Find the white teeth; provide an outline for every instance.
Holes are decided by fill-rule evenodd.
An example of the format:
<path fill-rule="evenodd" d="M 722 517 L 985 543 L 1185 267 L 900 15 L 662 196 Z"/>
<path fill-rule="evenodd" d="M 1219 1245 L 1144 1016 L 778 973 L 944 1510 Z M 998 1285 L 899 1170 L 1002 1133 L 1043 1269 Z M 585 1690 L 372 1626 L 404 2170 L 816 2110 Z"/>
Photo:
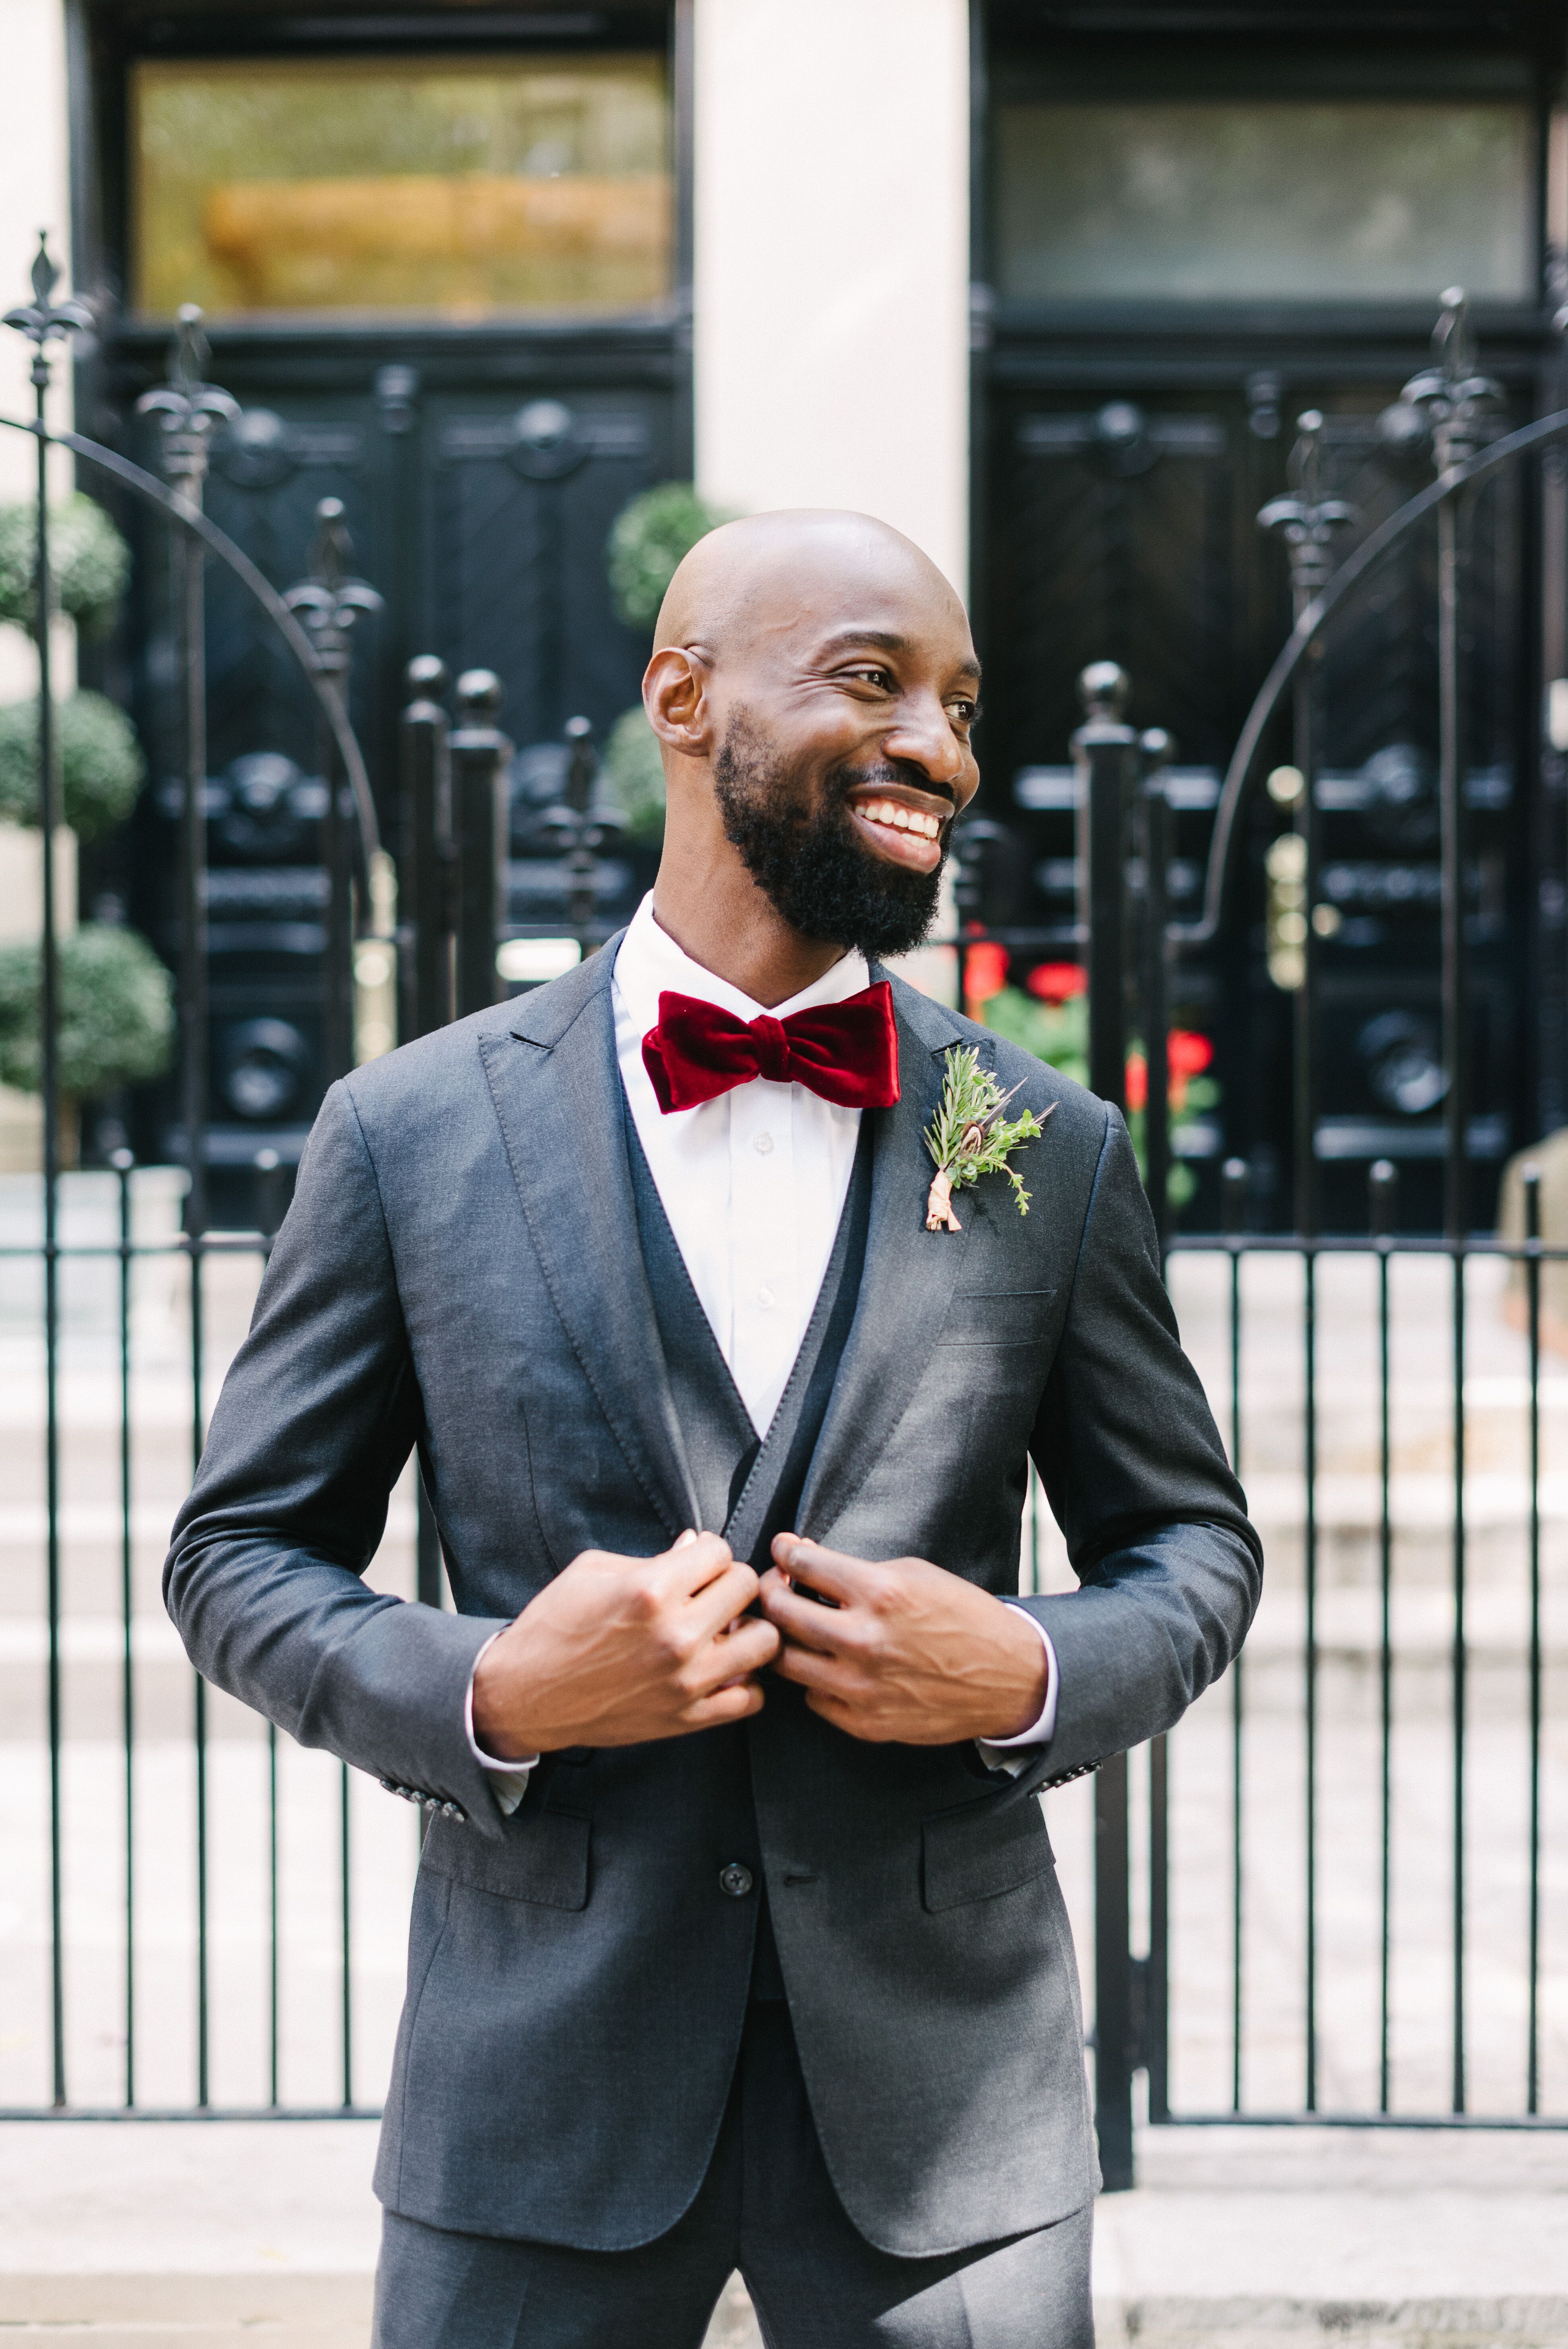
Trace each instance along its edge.
<path fill-rule="evenodd" d="M 860 812 L 864 820 L 931 839 L 938 838 L 942 823 L 936 816 L 909 810 L 893 802 L 872 802 L 863 806 Z"/>
<path fill-rule="evenodd" d="M 911 828 L 912 819 L 908 812 L 902 807 L 896 807 L 892 810 L 892 821 L 896 829 L 906 830 Z"/>

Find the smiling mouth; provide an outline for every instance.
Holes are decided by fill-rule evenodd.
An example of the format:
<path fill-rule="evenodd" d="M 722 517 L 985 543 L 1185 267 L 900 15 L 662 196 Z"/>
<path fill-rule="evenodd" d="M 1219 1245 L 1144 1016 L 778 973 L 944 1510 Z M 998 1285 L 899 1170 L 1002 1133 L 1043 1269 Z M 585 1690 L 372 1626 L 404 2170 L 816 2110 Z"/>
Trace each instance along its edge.
<path fill-rule="evenodd" d="M 850 803 L 852 817 L 875 852 L 888 860 L 921 871 L 932 871 L 940 860 L 943 817 L 887 798 L 871 798 Z"/>

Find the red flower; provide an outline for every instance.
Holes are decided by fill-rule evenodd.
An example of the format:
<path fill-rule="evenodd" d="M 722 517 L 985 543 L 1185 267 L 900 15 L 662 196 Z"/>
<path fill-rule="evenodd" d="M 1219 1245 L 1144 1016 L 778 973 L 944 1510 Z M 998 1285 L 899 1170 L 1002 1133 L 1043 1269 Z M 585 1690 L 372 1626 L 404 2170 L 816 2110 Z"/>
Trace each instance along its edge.
<path fill-rule="evenodd" d="M 1201 1073 L 1210 1066 L 1213 1059 L 1213 1048 L 1210 1039 L 1199 1032 L 1176 1030 L 1171 1031 L 1168 1041 L 1168 1062 L 1171 1076 L 1185 1078 Z"/>
<path fill-rule="evenodd" d="M 1026 982 L 1028 991 L 1041 1000 L 1054 1004 L 1062 1003 L 1087 992 L 1087 972 L 1078 963 L 1055 962 L 1037 965 L 1029 973 Z"/>
<path fill-rule="evenodd" d="M 1009 958 L 1006 949 L 996 943 L 983 942 L 965 947 L 964 952 L 965 1000 L 972 1007 L 983 1004 L 1001 992 L 1006 982 Z"/>

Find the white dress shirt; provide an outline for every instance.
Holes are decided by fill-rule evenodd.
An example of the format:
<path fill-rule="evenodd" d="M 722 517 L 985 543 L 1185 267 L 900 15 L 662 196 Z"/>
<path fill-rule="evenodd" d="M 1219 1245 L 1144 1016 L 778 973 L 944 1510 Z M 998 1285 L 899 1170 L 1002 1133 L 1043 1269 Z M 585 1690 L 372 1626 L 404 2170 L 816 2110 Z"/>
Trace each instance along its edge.
<path fill-rule="evenodd" d="M 845 1000 L 871 984 L 865 957 L 849 951 L 810 987 L 776 1007 L 759 1005 L 691 959 L 656 923 L 651 893 L 640 904 L 618 951 L 611 988 L 619 1069 L 639 1141 L 694 1288 L 757 1433 L 766 1435 L 803 1341 L 834 1244 L 854 1164 L 861 1112 L 827 1102 L 804 1086 L 757 1078 L 691 1110 L 662 1112 L 642 1057 L 643 1038 L 657 1022 L 664 990 L 697 997 L 748 1024 L 769 1009 L 775 1018 Z M 979 1748 L 993 1766 L 1021 1768 L 1024 1757 L 1000 1758 L 1006 1749 L 1048 1743 L 1055 1725 L 1058 1676 L 1049 1638 L 1036 1621 L 1049 1659 L 1048 1691 L 1042 1716 L 1019 1736 Z M 473 1743 L 470 1682 L 468 1733 L 477 1758 L 497 1775 L 497 1801 L 509 1812 L 521 1796 L 529 1764 L 497 1762 Z"/>

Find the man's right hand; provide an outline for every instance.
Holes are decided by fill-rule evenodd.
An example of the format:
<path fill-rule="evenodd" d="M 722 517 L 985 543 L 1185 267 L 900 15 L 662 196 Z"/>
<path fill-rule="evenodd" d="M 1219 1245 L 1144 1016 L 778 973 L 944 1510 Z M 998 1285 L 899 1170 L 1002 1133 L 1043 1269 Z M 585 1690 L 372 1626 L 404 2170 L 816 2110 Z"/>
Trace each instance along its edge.
<path fill-rule="evenodd" d="M 645 1559 L 588 1550 L 573 1560 L 481 1653 L 473 1680 L 473 1723 L 477 1743 L 495 1759 L 522 1758 L 565 1747 L 623 1745 L 670 1737 L 743 1719 L 761 1709 L 763 1695 L 753 1678 L 779 1652 L 779 1633 L 761 1619 L 740 1620 L 760 1588 L 758 1577 L 717 1535 L 686 1533 L 668 1553 Z"/>

